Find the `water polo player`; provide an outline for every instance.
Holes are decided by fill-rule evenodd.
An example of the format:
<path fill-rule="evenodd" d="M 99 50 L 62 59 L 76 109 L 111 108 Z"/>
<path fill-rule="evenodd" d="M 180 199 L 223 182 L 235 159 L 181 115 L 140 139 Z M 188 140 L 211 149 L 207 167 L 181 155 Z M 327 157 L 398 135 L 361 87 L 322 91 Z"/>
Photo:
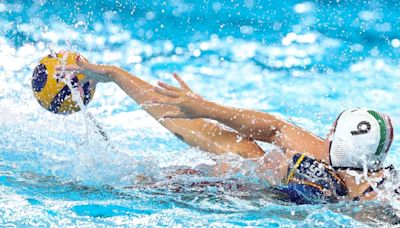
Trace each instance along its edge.
<path fill-rule="evenodd" d="M 387 115 L 370 110 L 362 109 L 345 110 L 339 117 L 325 140 L 299 127 L 284 121 L 270 114 L 256 111 L 229 107 L 208 101 L 191 91 L 188 86 L 178 75 L 173 74 L 181 87 L 176 87 L 161 82 L 154 86 L 127 72 L 117 67 L 92 64 L 83 59 L 78 57 L 76 61 L 78 65 L 69 65 L 65 66 L 66 71 L 83 73 L 94 82 L 114 82 L 164 126 L 187 144 L 215 154 L 234 153 L 248 159 L 263 158 L 257 170 L 257 175 L 265 179 L 277 190 L 286 194 L 292 201 L 300 204 L 305 203 L 337 202 L 343 200 L 371 200 L 376 199 L 387 175 L 393 169 L 381 167 L 389 149 L 393 138 L 393 129 L 390 119 Z M 257 144 L 255 140 L 267 142 L 282 148 L 283 153 L 279 150 L 273 150 L 264 157 L 264 152 Z M 229 130 L 222 125 L 227 126 L 235 131 Z M 58 65 L 57 70 L 64 69 Z"/>

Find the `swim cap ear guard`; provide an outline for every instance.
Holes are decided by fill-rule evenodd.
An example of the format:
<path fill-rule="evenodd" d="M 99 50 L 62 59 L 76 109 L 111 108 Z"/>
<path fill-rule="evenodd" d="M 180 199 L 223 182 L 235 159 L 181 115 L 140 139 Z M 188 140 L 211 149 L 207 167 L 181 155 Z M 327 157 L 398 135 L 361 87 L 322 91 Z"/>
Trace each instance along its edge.
<path fill-rule="evenodd" d="M 381 168 L 381 162 L 385 159 L 393 139 L 393 129 L 390 118 L 387 115 L 370 110 L 364 109 L 354 109 L 350 110 L 347 110 L 341 113 L 335 122 L 330 144 L 329 153 L 332 168 L 343 169 L 351 169 L 362 170 L 365 168 L 369 170 L 376 170 Z"/>

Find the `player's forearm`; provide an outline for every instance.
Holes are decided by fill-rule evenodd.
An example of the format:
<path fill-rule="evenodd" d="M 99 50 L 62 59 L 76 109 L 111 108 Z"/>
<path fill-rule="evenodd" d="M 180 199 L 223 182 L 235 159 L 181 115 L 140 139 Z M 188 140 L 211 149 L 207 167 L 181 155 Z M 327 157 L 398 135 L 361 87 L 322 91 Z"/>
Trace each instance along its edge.
<path fill-rule="evenodd" d="M 325 141 L 321 138 L 297 126 L 280 119 L 270 114 L 256 111 L 228 107 L 209 102 L 205 107 L 208 118 L 214 119 L 234 129 L 244 136 L 253 139 L 275 144 L 276 145 L 287 150 L 296 151 L 305 151 L 318 159 L 329 161 L 325 148 Z"/>
<path fill-rule="evenodd" d="M 279 119 L 272 115 L 265 113 L 257 111 L 236 108 L 220 105 L 216 103 L 206 101 L 203 107 L 204 107 L 205 117 L 216 120 L 221 123 L 225 125 L 234 129 L 240 133 L 245 137 L 252 138 L 258 140 L 270 142 L 270 139 L 275 135 L 277 131 L 282 125 L 283 121 Z"/>
<path fill-rule="evenodd" d="M 274 136 L 277 130 L 281 125 L 282 121 L 278 119 L 274 116 L 269 114 L 255 111 L 224 106 L 209 101 L 203 100 L 203 104 L 198 104 L 201 105 L 202 117 L 216 120 L 221 123 L 236 130 L 245 137 L 270 142 L 270 138 Z M 110 77 L 119 86 L 130 96 L 136 100 L 139 104 L 143 104 L 143 102 L 149 101 L 151 97 L 146 95 L 154 94 L 153 90 L 154 86 L 134 76 L 120 68 L 112 66 L 108 69 Z"/>
<path fill-rule="evenodd" d="M 109 74 L 113 81 L 130 96 L 135 99 L 136 103 L 143 104 L 144 102 L 149 100 L 147 96 L 144 95 L 147 93 L 155 93 L 151 90 L 155 87 L 154 86 L 133 75 L 122 69 L 118 67 L 114 66 L 110 66 L 108 70 Z"/>

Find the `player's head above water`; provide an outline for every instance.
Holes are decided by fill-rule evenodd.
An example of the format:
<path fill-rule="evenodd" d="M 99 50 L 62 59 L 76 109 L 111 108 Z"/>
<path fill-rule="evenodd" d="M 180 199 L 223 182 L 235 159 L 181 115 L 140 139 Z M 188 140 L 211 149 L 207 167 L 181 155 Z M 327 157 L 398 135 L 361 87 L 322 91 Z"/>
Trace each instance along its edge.
<path fill-rule="evenodd" d="M 341 113 L 335 122 L 333 127 L 333 131 L 330 137 L 330 143 L 329 152 L 332 168 L 367 169 L 373 171 L 381 168 L 382 162 L 385 158 L 388 152 L 393 139 L 393 128 L 389 116 L 372 110 L 358 108 L 358 109 L 347 110 Z"/>

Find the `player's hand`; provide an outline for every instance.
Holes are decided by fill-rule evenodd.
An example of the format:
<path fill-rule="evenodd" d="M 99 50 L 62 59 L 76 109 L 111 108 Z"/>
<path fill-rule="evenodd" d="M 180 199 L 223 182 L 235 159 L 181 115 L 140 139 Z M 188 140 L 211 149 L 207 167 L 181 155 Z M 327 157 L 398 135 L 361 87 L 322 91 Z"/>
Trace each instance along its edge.
<path fill-rule="evenodd" d="M 62 65 L 56 66 L 56 70 L 60 73 L 74 73 L 72 74 L 80 73 L 85 74 L 87 78 L 84 79 L 86 80 L 91 80 L 95 82 L 95 83 L 100 82 L 109 82 L 113 80 L 110 76 L 110 74 L 111 66 L 101 65 L 94 64 L 90 63 L 79 55 L 78 55 L 76 59 L 76 66 L 75 64 L 67 65 Z"/>
<path fill-rule="evenodd" d="M 179 109 L 176 111 L 171 111 L 164 114 L 162 118 L 186 118 L 190 119 L 199 118 L 206 118 L 206 107 L 207 101 L 200 96 L 194 93 L 189 87 L 178 75 L 177 73 L 172 74 L 179 84 L 181 88 L 173 86 L 167 84 L 163 82 L 158 82 L 158 87 L 154 87 L 154 91 L 164 96 L 161 98 L 156 98 L 152 99 L 151 104 L 168 105 L 177 107 Z"/>

